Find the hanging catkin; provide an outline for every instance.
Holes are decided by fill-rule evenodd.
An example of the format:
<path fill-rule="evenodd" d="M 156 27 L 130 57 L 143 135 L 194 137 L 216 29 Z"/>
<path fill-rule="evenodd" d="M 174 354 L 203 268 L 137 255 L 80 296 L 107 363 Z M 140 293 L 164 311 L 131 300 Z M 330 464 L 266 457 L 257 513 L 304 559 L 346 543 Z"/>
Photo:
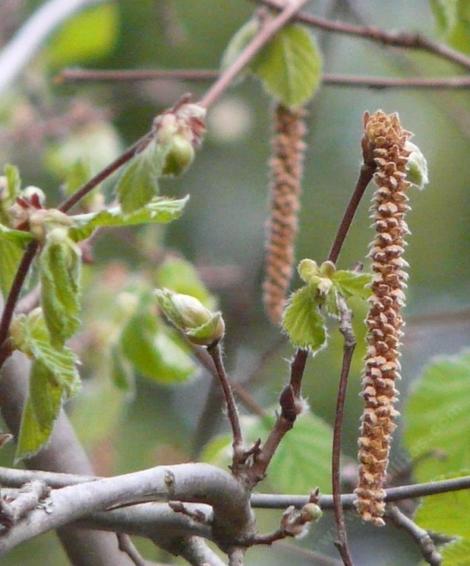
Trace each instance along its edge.
<path fill-rule="evenodd" d="M 405 238 L 409 232 L 404 218 L 409 208 L 407 193 L 410 184 L 406 179 L 406 168 L 410 153 L 406 148 L 406 142 L 412 134 L 402 129 L 397 114 L 387 115 L 380 110 L 370 116 L 366 113 L 364 121 L 365 134 L 363 142 L 374 157 L 376 168 L 374 179 L 377 186 L 371 210 L 376 232 L 375 238 L 371 245 L 370 256 L 374 275 L 370 308 L 366 321 L 368 329 L 368 343 L 362 387 L 364 402 L 359 443 L 359 480 L 356 492 L 356 507 L 363 519 L 379 526 L 384 525 L 383 517 L 385 508 L 384 491 L 392 433 L 396 427 L 395 420 L 398 413 L 394 407 L 397 397 L 396 381 L 400 379 L 399 347 L 404 325 L 401 310 L 404 305 L 407 274 L 405 270 L 408 264 L 402 257 L 406 243 Z"/>
<path fill-rule="evenodd" d="M 270 164 L 271 177 L 270 198 L 270 217 L 267 223 L 267 231 L 265 265 L 265 279 L 263 285 L 263 299 L 267 315 L 274 324 L 278 324 L 282 316 L 293 271 L 294 259 L 294 247 L 298 224 L 298 214 L 300 206 L 301 183 L 303 168 L 303 160 L 305 145 L 303 140 L 306 130 L 304 119 L 305 109 L 290 109 L 278 103 L 273 112 L 274 131 Z"/>

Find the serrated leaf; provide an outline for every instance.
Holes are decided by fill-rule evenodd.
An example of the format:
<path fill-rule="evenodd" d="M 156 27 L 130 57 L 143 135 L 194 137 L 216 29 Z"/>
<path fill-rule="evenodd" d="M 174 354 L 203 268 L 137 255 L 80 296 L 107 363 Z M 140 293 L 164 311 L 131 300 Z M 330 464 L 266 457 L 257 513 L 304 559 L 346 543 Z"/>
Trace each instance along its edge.
<path fill-rule="evenodd" d="M 359 273 L 352 271 L 344 270 L 340 270 L 333 273 L 332 280 L 339 291 L 345 298 L 356 297 L 363 299 L 369 298 L 371 294 L 370 284 L 372 283 L 372 275 L 368 273 Z"/>
<path fill-rule="evenodd" d="M 181 199 L 156 198 L 141 208 L 129 213 L 124 213 L 120 207 L 113 207 L 99 212 L 77 215 L 71 217 L 74 224 L 69 231 L 70 237 L 76 241 L 79 241 L 87 238 L 92 234 L 94 230 L 100 227 L 118 227 L 156 223 L 167 223 L 177 219 L 181 216 L 184 208 L 189 199 L 189 195 Z"/>
<path fill-rule="evenodd" d="M 0 256 L 1 260 L 0 275 L 0 291 L 4 297 L 7 297 L 10 290 L 20 261 L 23 254 L 24 247 L 20 243 L 12 241 L 5 241 L 0 238 Z"/>
<path fill-rule="evenodd" d="M 36 359 L 32 365 L 29 386 L 29 394 L 23 412 L 15 458 L 16 461 L 33 456 L 46 444 L 49 439 L 62 405 L 63 389 L 57 382 L 48 366 Z"/>
<path fill-rule="evenodd" d="M 325 322 L 323 317 L 319 311 L 319 306 L 314 294 L 309 287 L 304 287 L 292 294 L 283 315 L 282 325 L 289 338 L 293 346 L 301 348 L 309 348 L 313 351 L 317 351 L 325 345 L 327 335 L 326 334 Z"/>
<path fill-rule="evenodd" d="M 445 41 L 450 45 L 456 49 L 466 53 L 470 53 L 470 2 L 467 0 L 430 0 L 431 8 L 435 17 L 438 30 Z"/>
<path fill-rule="evenodd" d="M 163 262 L 156 274 L 157 285 L 162 288 L 167 288 L 177 293 L 186 294 L 194 297 L 203 303 L 208 309 L 212 309 L 216 307 L 216 300 L 210 293 L 200 278 L 198 273 L 194 266 L 189 262 L 181 258 L 175 257 L 170 257 Z"/>
<path fill-rule="evenodd" d="M 41 309 L 37 309 L 26 316 L 22 315 L 16 319 L 16 331 L 13 335 L 16 347 L 28 356 L 40 362 L 47 367 L 50 372 L 51 377 L 57 385 L 62 387 L 67 396 L 70 396 L 76 392 L 80 384 L 80 379 L 76 366 L 77 360 L 73 352 L 69 348 L 64 346 L 57 348 L 51 344 L 50 337 Z"/>
<path fill-rule="evenodd" d="M 39 277 L 41 285 L 41 303 L 45 319 L 51 339 L 51 344 L 62 346 L 66 340 L 74 335 L 79 328 L 81 255 L 78 246 L 67 237 L 62 242 L 51 241 L 48 237 L 39 259 Z"/>
<path fill-rule="evenodd" d="M 425 369 L 422 378 L 418 381 L 410 395 L 404 409 L 404 442 L 412 457 L 416 457 L 429 451 L 438 449 L 446 455 L 445 459 L 427 459 L 417 465 L 414 472 L 417 481 L 428 481 L 441 474 L 452 472 L 458 473 L 461 469 L 470 468 L 470 452 L 468 442 L 470 435 L 470 354 L 469 352 L 453 357 L 440 357 Z"/>
<path fill-rule="evenodd" d="M 279 446 L 268 469 L 266 484 L 263 488 L 280 493 L 308 493 L 317 486 L 324 492 L 331 488 L 330 474 L 331 460 L 332 430 L 323 420 L 308 412 L 296 420 L 294 427 L 285 437 Z M 227 435 L 213 439 L 204 449 L 203 460 L 221 467 L 227 467 L 231 462 L 231 438 Z M 245 417 L 243 421 L 244 429 L 248 443 L 254 443 L 259 437 L 264 441 L 272 428 L 274 420 L 269 417 L 262 419 L 258 417 Z"/>
<path fill-rule="evenodd" d="M 321 56 L 315 40 L 310 32 L 305 26 L 294 24 L 285 27 L 280 31 L 276 35 L 253 61 L 250 68 L 256 76 L 260 78 L 269 94 L 273 97 L 289 107 L 296 107 L 305 104 L 314 94 L 320 85 L 322 64 Z"/>
<path fill-rule="evenodd" d="M 153 139 L 145 148 L 135 156 L 128 165 L 119 179 L 117 185 L 116 190 L 119 202 L 124 213 L 130 213 L 143 207 L 158 195 L 159 189 L 158 181 L 162 174 L 167 154 L 169 150 L 169 145 L 158 144 Z"/>
<path fill-rule="evenodd" d="M 81 63 L 103 57 L 111 52 L 117 41 L 119 29 L 119 9 L 117 5 L 108 4 L 88 9 L 78 14 L 63 26 L 51 41 L 47 54 L 49 62 L 56 67 L 62 67 L 73 64 Z"/>
<path fill-rule="evenodd" d="M 155 314 L 150 311 L 148 302 L 144 300 L 136 313 L 128 322 L 121 333 L 120 342 L 121 351 L 137 372 L 146 377 L 163 384 L 185 381 L 195 372 L 195 365 L 188 353 L 174 332 L 160 324 Z"/>
<path fill-rule="evenodd" d="M 461 540 L 453 543 L 446 547 L 444 553 L 445 559 L 443 565 L 454 566 L 457 564 L 468 564 L 468 553 L 466 557 L 467 562 L 453 561 L 460 556 L 463 548 L 469 548 L 470 538 L 470 518 L 468 511 L 470 508 L 470 490 L 458 490 L 445 493 L 429 496 L 423 499 L 423 502 L 418 509 L 414 519 L 419 526 L 429 531 L 442 534 L 451 537 L 461 537 Z M 441 480 L 455 477 L 455 475 L 433 478 L 433 480 Z M 459 472 L 458 476 L 463 476 L 468 475 L 469 471 L 464 471 Z"/>

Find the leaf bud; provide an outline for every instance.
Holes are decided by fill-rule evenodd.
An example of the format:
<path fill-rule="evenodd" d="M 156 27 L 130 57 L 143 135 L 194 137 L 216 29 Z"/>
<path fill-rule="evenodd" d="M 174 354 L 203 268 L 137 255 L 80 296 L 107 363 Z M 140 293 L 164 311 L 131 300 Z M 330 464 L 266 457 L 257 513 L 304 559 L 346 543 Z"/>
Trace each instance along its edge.
<path fill-rule="evenodd" d="M 298 266 L 298 273 L 301 278 L 305 283 L 309 283 L 313 277 L 319 275 L 319 269 L 317 264 L 314 260 L 308 259 L 302 259 Z"/>
<path fill-rule="evenodd" d="M 169 176 L 177 176 L 181 174 L 190 166 L 194 159 L 195 151 L 192 144 L 183 136 L 179 135 L 175 135 L 170 143 L 171 143 L 170 148 L 167 154 L 163 170 L 163 174 Z"/>
<path fill-rule="evenodd" d="M 408 140 L 405 145 L 405 150 L 410 152 L 407 165 L 407 180 L 416 187 L 421 190 L 424 189 L 425 185 L 429 183 L 428 170 L 427 162 L 423 154 L 418 146 Z"/>

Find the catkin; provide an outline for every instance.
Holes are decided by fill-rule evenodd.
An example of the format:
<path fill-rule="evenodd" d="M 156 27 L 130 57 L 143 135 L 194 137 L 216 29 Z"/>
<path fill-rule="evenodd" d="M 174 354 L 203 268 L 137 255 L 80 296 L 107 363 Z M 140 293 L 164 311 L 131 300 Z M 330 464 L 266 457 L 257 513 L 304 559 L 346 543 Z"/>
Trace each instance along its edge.
<path fill-rule="evenodd" d="M 274 324 L 278 324 L 281 320 L 293 271 L 294 261 L 294 247 L 298 224 L 298 214 L 300 207 L 301 184 L 305 144 L 303 140 L 306 132 L 304 120 L 305 109 L 290 109 L 278 103 L 274 109 L 274 132 L 272 146 L 272 156 L 270 160 L 271 183 L 270 190 L 270 216 L 267 223 L 267 230 L 265 264 L 265 279 L 263 285 L 263 299 L 267 315 Z"/>
<path fill-rule="evenodd" d="M 409 232 L 404 218 L 409 209 L 407 193 L 410 184 L 406 179 L 406 168 L 410 152 L 406 148 L 406 142 L 412 134 L 402 129 L 397 114 L 387 115 L 380 110 L 370 116 L 366 113 L 364 121 L 365 133 L 363 143 L 374 159 L 376 170 L 374 177 L 377 187 L 373 199 L 372 212 L 376 233 L 370 252 L 373 273 L 372 294 L 369 300 L 370 308 L 366 321 L 368 332 L 368 343 L 362 387 L 364 403 L 359 442 L 359 479 L 356 494 L 356 507 L 362 518 L 378 526 L 384 526 L 383 516 L 385 510 L 384 491 L 392 433 L 396 427 L 395 420 L 399 413 L 394 407 L 398 394 L 396 383 L 400 378 L 400 341 L 404 324 L 401 311 L 405 303 L 406 273 L 407 262 L 403 258 L 406 236 Z"/>

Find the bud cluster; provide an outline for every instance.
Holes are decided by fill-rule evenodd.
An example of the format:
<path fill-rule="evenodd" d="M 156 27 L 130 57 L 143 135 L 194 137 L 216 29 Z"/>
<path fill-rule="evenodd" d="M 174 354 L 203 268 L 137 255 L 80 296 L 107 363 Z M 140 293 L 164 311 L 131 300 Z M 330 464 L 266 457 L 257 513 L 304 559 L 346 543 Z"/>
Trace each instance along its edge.
<path fill-rule="evenodd" d="M 370 252 L 373 273 L 372 294 L 369 300 L 370 308 L 366 321 L 368 329 L 368 343 L 362 387 L 364 403 L 359 441 L 359 482 L 356 491 L 356 507 L 363 519 L 379 526 L 384 525 L 383 517 L 385 509 L 384 490 L 392 434 L 396 426 L 395 419 L 399 414 L 394 407 L 398 394 L 395 382 L 400 379 L 399 349 L 404 325 L 401 310 L 405 303 L 404 291 L 408 277 L 405 269 L 408 264 L 403 258 L 406 236 L 409 232 L 404 218 L 409 209 L 407 191 L 411 185 L 407 180 L 407 164 L 410 153 L 407 148 L 407 142 L 411 134 L 402 129 L 397 114 L 387 115 L 379 110 L 370 116 L 366 114 L 364 123 L 365 133 L 363 143 L 371 152 L 376 166 L 375 181 L 378 187 L 373 198 L 372 212 L 376 233 Z"/>

